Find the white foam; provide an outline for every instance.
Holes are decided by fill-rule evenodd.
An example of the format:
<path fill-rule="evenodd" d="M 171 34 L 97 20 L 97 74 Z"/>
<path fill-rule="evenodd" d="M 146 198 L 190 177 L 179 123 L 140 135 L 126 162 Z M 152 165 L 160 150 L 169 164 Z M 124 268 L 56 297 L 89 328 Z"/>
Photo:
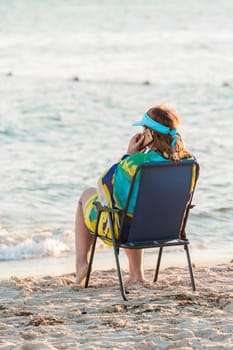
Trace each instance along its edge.
<path fill-rule="evenodd" d="M 64 232 L 63 234 L 59 235 L 52 234 L 51 232 L 44 232 L 33 234 L 20 232 L 16 232 L 10 233 L 5 230 L 0 230 L 0 260 L 2 261 L 27 259 L 45 257 L 57 257 L 72 252 L 74 244 L 73 242 L 72 235 L 68 232 Z"/>

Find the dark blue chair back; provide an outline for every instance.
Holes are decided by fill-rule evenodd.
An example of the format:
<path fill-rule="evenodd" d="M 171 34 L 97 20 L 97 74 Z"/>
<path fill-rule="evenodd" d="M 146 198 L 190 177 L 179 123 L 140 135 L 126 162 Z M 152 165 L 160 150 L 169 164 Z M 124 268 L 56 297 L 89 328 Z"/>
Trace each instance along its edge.
<path fill-rule="evenodd" d="M 138 170 L 140 173 L 140 182 L 133 220 L 132 219 L 127 243 L 146 242 L 171 240 L 181 238 L 181 234 L 185 228 L 186 217 L 192 197 L 190 190 L 194 179 L 193 178 L 193 169 L 195 162 L 189 160 L 176 163 L 164 162 L 145 165 L 141 166 Z"/>

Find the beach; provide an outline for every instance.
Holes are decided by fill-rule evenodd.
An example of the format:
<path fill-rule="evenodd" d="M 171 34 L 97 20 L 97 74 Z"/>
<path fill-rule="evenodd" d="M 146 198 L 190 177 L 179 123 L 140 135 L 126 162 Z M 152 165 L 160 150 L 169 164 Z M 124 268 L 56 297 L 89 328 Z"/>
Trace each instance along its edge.
<path fill-rule="evenodd" d="M 44 1 L 0 1 L 0 143 L 1 147 L 0 176 L 0 350 L 82 349 L 86 350 L 109 349 L 157 349 L 210 350 L 233 349 L 233 224 L 232 172 L 233 156 L 232 122 L 233 70 L 233 0 L 221 2 L 204 0 L 190 1 L 171 0 L 165 1 L 68 0 Z M 119 288 L 113 252 L 102 243 L 97 248 L 89 289 L 83 289 L 75 283 L 75 215 L 79 197 L 87 187 L 95 187 L 101 174 L 119 160 L 126 152 L 131 137 L 142 130 L 131 125 L 140 119 L 147 109 L 161 103 L 166 104 L 180 115 L 182 141 L 200 163 L 200 174 L 187 226 L 187 235 L 191 243 L 190 249 L 197 290 L 192 292 L 186 257 L 174 248 L 162 260 L 158 283 L 152 284 L 154 259 L 151 252 L 145 253 L 145 285 L 129 285 L 128 301 L 123 301 Z M 128 277 L 126 256 L 122 256 L 121 263 L 125 281 Z"/>
<path fill-rule="evenodd" d="M 208 266 L 194 266 L 194 271 L 197 289 L 194 293 L 191 289 L 188 269 L 183 267 L 168 267 L 161 270 L 156 284 L 151 283 L 153 276 L 153 269 L 146 269 L 145 274 L 147 281 L 144 285 L 132 285 L 128 287 L 128 301 L 122 301 L 115 269 L 92 272 L 89 289 L 85 289 L 75 284 L 75 274 L 69 274 L 54 276 L 32 277 L 12 277 L 1 282 L 0 289 L 0 350 L 6 350 L 15 349 L 19 350 L 48 349 L 158 349 L 217 349 L 232 349 L 233 343 L 233 262 Z M 124 278 L 127 278 L 127 271 L 124 269 Z"/>

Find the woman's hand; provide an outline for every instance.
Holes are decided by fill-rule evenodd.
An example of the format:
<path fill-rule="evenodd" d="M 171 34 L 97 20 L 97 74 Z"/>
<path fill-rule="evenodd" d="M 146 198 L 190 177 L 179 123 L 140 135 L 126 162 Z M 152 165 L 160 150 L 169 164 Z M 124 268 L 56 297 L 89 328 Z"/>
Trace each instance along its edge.
<path fill-rule="evenodd" d="M 144 139 L 144 135 L 141 133 L 137 133 L 139 134 L 134 135 L 131 139 L 129 143 L 128 149 L 127 152 L 128 155 L 131 155 L 140 150 L 140 147 Z"/>

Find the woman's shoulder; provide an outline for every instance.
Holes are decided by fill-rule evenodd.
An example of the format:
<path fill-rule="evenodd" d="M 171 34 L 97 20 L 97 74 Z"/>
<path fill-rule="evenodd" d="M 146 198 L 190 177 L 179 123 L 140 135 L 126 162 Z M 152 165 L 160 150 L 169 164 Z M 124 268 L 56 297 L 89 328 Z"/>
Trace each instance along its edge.
<path fill-rule="evenodd" d="M 149 150 L 149 151 L 145 153 L 137 152 L 124 158 L 121 164 L 123 167 L 127 166 L 131 167 L 134 166 L 138 166 L 145 163 L 162 162 L 166 162 L 173 161 L 164 155 L 163 157 L 161 154 L 154 150 Z M 180 158 L 180 160 L 190 159 L 188 160 L 195 159 L 195 158 L 192 154 L 188 153 L 188 154 L 184 152 Z"/>
<path fill-rule="evenodd" d="M 149 151 L 145 153 L 137 152 L 131 155 L 127 158 L 127 162 L 132 163 L 136 165 L 140 165 L 140 164 L 148 162 L 159 161 L 164 160 L 164 158 L 157 152 L 153 150 L 149 150 Z"/>
<path fill-rule="evenodd" d="M 186 151 L 182 151 L 180 155 L 180 159 L 183 160 L 194 160 L 196 159 L 194 155 L 191 153 Z"/>

